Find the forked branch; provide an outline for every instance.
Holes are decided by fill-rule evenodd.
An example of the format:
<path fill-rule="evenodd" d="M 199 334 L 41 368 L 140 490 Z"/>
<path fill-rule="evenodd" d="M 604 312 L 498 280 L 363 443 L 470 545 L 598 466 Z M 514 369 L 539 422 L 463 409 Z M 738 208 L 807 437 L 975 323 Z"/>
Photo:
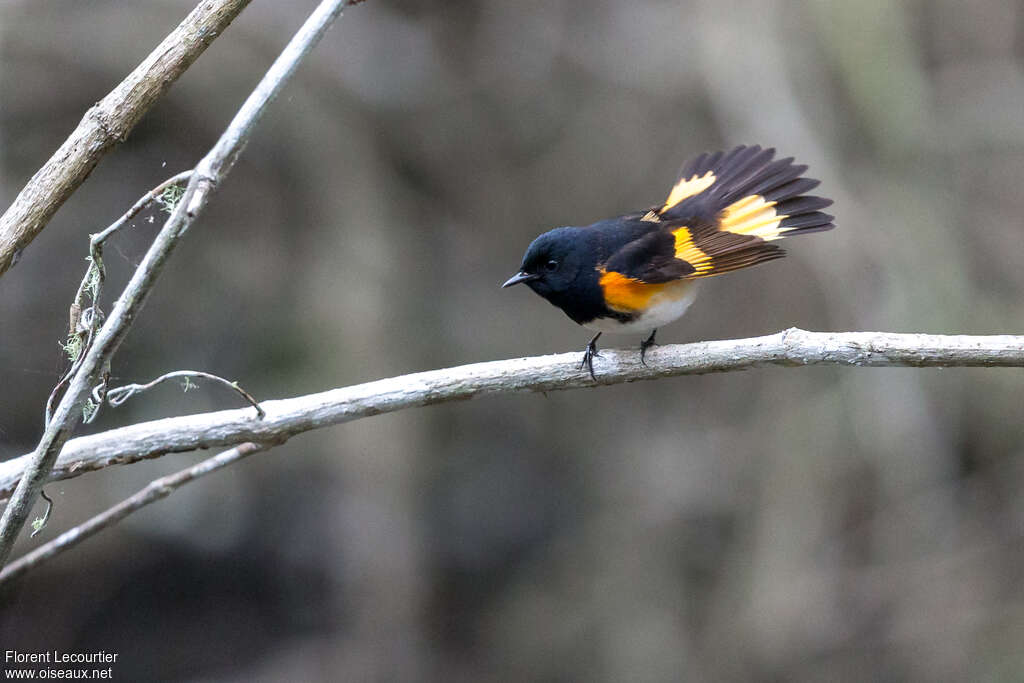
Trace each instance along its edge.
<path fill-rule="evenodd" d="M 16 489 L 0 517 L 0 566 L 5 564 L 15 541 L 43 484 L 48 478 L 59 453 L 73 430 L 81 422 L 81 406 L 138 315 L 171 253 L 205 207 L 220 181 L 227 175 L 268 106 L 347 3 L 342 0 L 323 0 L 288 44 L 241 107 L 215 145 L 197 165 L 183 196 L 159 233 L 84 355 L 53 413 Z"/>
<path fill-rule="evenodd" d="M 43 166 L 32 177 L 0 218 L 0 277 L 14 263 L 20 253 L 41 231 L 66 200 L 84 181 L 103 156 L 125 138 L 142 117 L 181 75 L 248 4 L 251 0 L 204 0 L 115 88 L 86 112 L 78 126 Z"/>

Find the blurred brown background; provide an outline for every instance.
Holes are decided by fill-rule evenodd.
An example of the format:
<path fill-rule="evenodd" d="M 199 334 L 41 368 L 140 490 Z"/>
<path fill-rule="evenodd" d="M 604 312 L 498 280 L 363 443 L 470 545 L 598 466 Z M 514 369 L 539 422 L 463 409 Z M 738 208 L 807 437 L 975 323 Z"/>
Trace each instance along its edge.
<path fill-rule="evenodd" d="M 1019 370 L 765 369 L 562 393 L 491 398 L 383 416 L 309 434 L 188 488 L 28 576 L 0 609 L 0 649 L 119 652 L 116 680 L 333 681 L 1021 680 L 1024 663 L 1024 443 Z M 235 378 L 260 398 L 286 397 L 413 371 L 486 360 L 582 349 L 589 335 L 528 290 L 499 290 L 536 233 L 646 207 L 663 199 L 681 162 L 692 154 L 742 143 L 770 144 L 808 164 L 835 202 L 837 231 L 788 242 L 789 259 L 705 283 L 690 314 L 658 336 L 663 343 L 757 335 L 784 329 L 1024 333 L 1024 3 L 1012 0 L 905 2 L 669 0 L 422 1 L 373 0 L 346 13 L 271 110 L 224 188 L 172 261 L 115 362 L 121 384 L 188 367 Z M 28 453 L 40 434 L 44 401 L 60 371 L 68 304 L 84 271 L 87 235 L 109 224 L 149 187 L 200 159 L 313 4 L 255 1 L 106 160 L 0 283 L 0 458 Z M 90 106 L 131 70 L 194 5 L 193 1 L 4 0 L 0 5 L 0 197 L 5 207 Z M 57 506 L 50 527 L 30 547 L 201 456 L 187 454 L 49 485 Z M 185 395 L 170 385 L 103 414 L 93 431 L 158 417 L 237 405 L 229 393 L 207 385 Z M 122 285 L 158 228 L 142 218 L 107 251 L 112 294 Z"/>

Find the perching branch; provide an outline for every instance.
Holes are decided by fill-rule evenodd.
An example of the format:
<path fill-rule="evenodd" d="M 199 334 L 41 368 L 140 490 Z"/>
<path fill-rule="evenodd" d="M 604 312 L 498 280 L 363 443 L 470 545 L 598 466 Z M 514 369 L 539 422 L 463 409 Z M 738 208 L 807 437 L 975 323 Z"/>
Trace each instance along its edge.
<path fill-rule="evenodd" d="M 129 498 L 65 532 L 56 538 L 37 548 L 11 563 L 0 572 L 0 585 L 5 584 L 29 570 L 118 522 L 134 512 L 168 496 L 175 490 L 192 481 L 266 449 L 271 446 L 252 443 L 244 443 L 178 472 L 152 481 L 144 488 Z"/>
<path fill-rule="evenodd" d="M 46 163 L 29 181 L 0 219 L 0 276 L 13 265 L 21 251 L 35 238 L 61 206 L 82 183 L 103 156 L 126 137 L 146 112 L 248 4 L 251 0 L 203 0 L 149 55 L 124 81 L 87 111 L 78 126 Z"/>
<path fill-rule="evenodd" d="M 733 371 L 771 365 L 787 366 L 830 365 L 865 367 L 1024 367 L 1024 336 L 980 336 L 877 333 L 873 332 L 815 333 L 794 328 L 768 336 L 657 347 L 647 353 L 647 366 L 641 364 L 637 350 L 603 350 L 595 360 L 596 383 L 579 367 L 580 353 L 572 353 L 481 363 L 413 374 L 287 399 L 261 402 L 266 417 L 259 421 L 248 408 L 177 417 L 142 423 L 68 441 L 50 476 L 50 481 L 69 478 L 112 465 L 125 464 L 170 453 L 233 445 L 249 441 L 263 443 L 285 439 L 295 434 L 387 412 L 481 396 L 525 392 L 546 392 L 685 375 Z M 8 495 L 31 457 L 27 455 L 0 464 L 0 496 Z"/>
<path fill-rule="evenodd" d="M 148 296 L 167 259 L 182 237 L 205 207 L 216 187 L 230 170 L 262 115 L 302 60 L 319 40 L 347 3 L 343 0 L 323 0 L 295 35 L 242 106 L 213 148 L 197 165 L 183 196 L 157 236 L 89 348 L 57 407 L 0 520 L 0 566 L 6 563 L 14 543 L 43 484 L 47 479 L 61 449 L 81 419 L 80 405 L 88 396 L 94 383 L 121 343 Z"/>

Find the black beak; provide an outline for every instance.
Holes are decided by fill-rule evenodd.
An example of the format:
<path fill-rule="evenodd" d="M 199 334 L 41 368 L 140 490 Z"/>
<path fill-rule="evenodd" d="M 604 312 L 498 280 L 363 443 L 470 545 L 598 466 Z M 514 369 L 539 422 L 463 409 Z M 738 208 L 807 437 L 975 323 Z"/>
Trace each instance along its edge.
<path fill-rule="evenodd" d="M 503 289 L 519 283 L 532 281 L 540 278 L 540 274 L 529 274 L 521 271 L 507 280 L 502 286 Z"/>

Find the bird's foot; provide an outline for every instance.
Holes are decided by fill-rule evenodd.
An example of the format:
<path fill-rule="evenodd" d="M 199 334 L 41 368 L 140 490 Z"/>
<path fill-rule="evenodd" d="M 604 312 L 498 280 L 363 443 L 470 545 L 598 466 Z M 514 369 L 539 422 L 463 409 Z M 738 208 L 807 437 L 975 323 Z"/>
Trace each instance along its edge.
<path fill-rule="evenodd" d="M 645 359 L 645 355 L 648 349 L 654 346 L 659 346 L 655 341 L 656 330 L 653 330 L 649 337 L 641 342 L 640 349 L 640 357 L 642 365 L 646 365 Z"/>
<path fill-rule="evenodd" d="M 593 380 L 596 381 L 596 377 L 593 368 L 593 357 L 598 356 L 599 354 L 596 343 L 602 333 L 598 332 L 588 343 L 585 350 L 580 367 L 580 369 L 587 368 Z"/>

